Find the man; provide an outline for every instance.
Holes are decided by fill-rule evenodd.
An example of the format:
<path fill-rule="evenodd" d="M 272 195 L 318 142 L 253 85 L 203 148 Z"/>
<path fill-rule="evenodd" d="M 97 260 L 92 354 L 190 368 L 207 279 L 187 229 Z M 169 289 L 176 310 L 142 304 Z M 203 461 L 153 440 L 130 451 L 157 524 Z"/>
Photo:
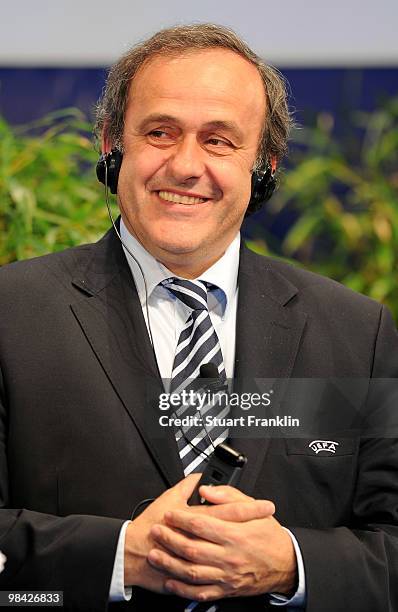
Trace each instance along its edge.
<path fill-rule="evenodd" d="M 206 453 L 192 455 L 194 442 L 172 429 L 160 432 L 154 401 L 165 389 L 184 387 L 185 371 L 197 374 L 200 363 L 215 361 L 221 378 L 395 378 L 398 371 L 398 338 L 387 309 L 328 280 L 255 255 L 239 247 L 239 230 L 250 199 L 253 172 L 268 165 L 273 173 L 285 150 L 289 121 L 282 82 L 232 32 L 209 24 L 164 30 L 130 52 L 112 69 L 98 117 L 104 155 L 115 149 L 123 153 L 119 176 L 106 161 L 105 181 L 112 172 L 121 213 L 120 230 L 123 248 L 113 229 L 98 243 L 2 269 L 0 334 L 2 451 L 1 474 L 1 549 L 8 559 L 0 580 L 1 589 L 62 589 L 67 610 L 137 609 L 258 610 L 277 605 L 315 610 L 398 610 L 397 573 L 398 450 L 396 441 L 356 435 L 334 439 L 334 453 L 315 453 L 306 439 L 239 439 L 239 449 L 249 459 L 240 487 L 201 488 L 201 495 L 214 505 L 205 507 L 187 506 Z M 205 323 L 205 333 L 193 348 L 191 340 Z M 181 363 L 177 358 L 188 346 L 188 354 Z M 194 299 L 189 306 L 183 294 Z M 196 359 L 202 345 L 207 349 Z"/>

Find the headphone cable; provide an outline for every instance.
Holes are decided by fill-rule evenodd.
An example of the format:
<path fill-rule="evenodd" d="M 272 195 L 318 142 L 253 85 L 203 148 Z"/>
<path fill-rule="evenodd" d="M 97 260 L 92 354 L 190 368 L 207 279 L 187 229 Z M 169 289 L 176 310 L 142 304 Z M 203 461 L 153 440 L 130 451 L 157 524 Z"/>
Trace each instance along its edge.
<path fill-rule="evenodd" d="M 148 291 L 146 279 L 142 267 L 140 263 L 123 240 L 117 227 L 110 208 L 108 178 L 108 164 L 104 160 L 105 172 L 105 199 L 109 217 L 111 221 L 114 230 L 120 242 L 132 258 L 137 265 L 143 280 L 145 295 L 145 307 L 147 319 L 147 324 L 150 340 L 156 357 L 155 349 L 149 315 L 148 296 Z M 187 444 L 189 444 L 197 455 L 202 456 L 204 461 L 209 462 L 209 456 L 195 446 L 185 435 L 183 429 L 181 429 L 182 436 Z M 200 414 L 203 427 L 207 437 L 209 440 L 214 452 L 215 447 L 214 443 L 208 431 L 201 415 Z M 120 195 L 118 193 L 119 198 L 120 200 Z"/>

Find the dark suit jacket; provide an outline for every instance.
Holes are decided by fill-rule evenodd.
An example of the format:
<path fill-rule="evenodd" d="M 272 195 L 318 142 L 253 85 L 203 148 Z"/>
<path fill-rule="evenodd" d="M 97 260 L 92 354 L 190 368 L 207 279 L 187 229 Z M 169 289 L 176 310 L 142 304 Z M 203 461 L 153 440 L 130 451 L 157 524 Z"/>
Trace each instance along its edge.
<path fill-rule="evenodd" d="M 162 388 L 135 287 L 125 257 L 112 231 L 98 243 L 4 267 L 0 272 L 0 424 L 0 501 L 0 548 L 8 558 L 5 571 L 0 575 L 0 589 L 62 589 L 67 610 L 106 611 L 117 539 L 122 524 L 140 500 L 154 497 L 184 477 L 172 431 L 156 435 L 158 414 L 152 400 Z M 253 496 L 275 500 L 278 520 L 294 532 L 300 544 L 307 576 L 307 611 L 385 612 L 398 609 L 398 450 L 396 440 L 358 437 L 341 441 L 342 452 L 315 454 L 308 446 L 308 439 L 271 439 L 241 440 L 239 449 L 248 456 L 248 467 L 242 488 Z M 398 372 L 398 337 L 386 308 L 325 278 L 256 255 L 243 248 L 239 276 L 239 298 L 236 339 L 236 377 L 303 377 L 396 377 Z M 160 609 L 178 609 L 182 601 L 136 589 L 131 604 L 110 604 L 109 609 L 129 610 Z M 226 599 L 222 609 L 264 609 L 264 597 L 242 600 Z"/>

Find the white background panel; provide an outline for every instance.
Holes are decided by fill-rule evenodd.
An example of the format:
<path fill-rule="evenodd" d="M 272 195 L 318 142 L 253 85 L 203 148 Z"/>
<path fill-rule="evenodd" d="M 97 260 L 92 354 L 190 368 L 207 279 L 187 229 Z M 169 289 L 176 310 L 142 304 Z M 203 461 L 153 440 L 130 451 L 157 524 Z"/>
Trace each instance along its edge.
<path fill-rule="evenodd" d="M 109 64 L 131 45 L 162 27 L 178 23 L 211 21 L 225 24 L 237 30 L 261 56 L 280 66 L 357 66 L 398 65 L 398 0 L 335 0 L 331 1 L 319 0 L 248 0 L 244 1 L 228 0 L 105 0 L 0 0 L 0 66 L 93 66 Z"/>

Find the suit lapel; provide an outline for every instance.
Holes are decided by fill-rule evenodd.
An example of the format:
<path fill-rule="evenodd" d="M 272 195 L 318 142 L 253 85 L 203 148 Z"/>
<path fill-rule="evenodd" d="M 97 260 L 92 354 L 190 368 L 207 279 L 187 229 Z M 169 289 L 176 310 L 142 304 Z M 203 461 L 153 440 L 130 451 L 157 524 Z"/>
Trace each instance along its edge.
<path fill-rule="evenodd" d="M 306 318 L 306 314 L 294 306 L 294 299 L 297 293 L 297 288 L 275 270 L 270 260 L 256 255 L 243 246 L 241 251 L 239 275 L 239 291 L 237 316 L 235 374 L 236 391 L 248 390 L 253 391 L 254 379 L 268 379 L 262 386 L 264 391 L 272 387 L 275 392 L 272 401 L 272 411 L 276 413 L 283 394 L 283 380 L 291 376 Z M 265 436 L 254 439 L 247 436 L 233 440 L 233 445 L 248 457 L 248 468 L 242 483 L 242 488 L 250 494 L 258 477 L 268 449 L 270 438 Z M 234 416 L 241 416 L 242 412 L 235 412 Z M 261 381 L 257 381 L 256 388 L 261 385 Z"/>
<path fill-rule="evenodd" d="M 184 476 L 172 428 L 160 427 L 158 421 L 159 415 L 158 398 L 163 389 L 154 353 L 149 338 L 138 295 L 125 256 L 112 230 L 98 243 L 92 246 L 93 254 L 88 264 L 73 281 L 74 286 L 81 290 L 80 298 L 70 306 L 79 323 L 84 334 L 109 380 L 139 432 L 147 447 L 149 453 L 169 485 L 173 485 Z"/>

